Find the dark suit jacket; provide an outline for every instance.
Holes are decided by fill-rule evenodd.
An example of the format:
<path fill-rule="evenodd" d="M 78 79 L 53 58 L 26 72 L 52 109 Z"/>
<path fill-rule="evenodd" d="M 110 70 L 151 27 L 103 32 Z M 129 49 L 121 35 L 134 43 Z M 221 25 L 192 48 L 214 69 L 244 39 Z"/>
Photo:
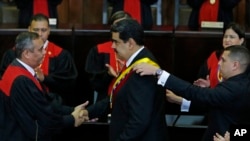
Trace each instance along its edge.
<path fill-rule="evenodd" d="M 111 119 L 110 130 L 110 141 L 124 141 L 128 140 L 133 141 L 166 141 L 167 131 L 166 133 L 165 110 L 165 90 L 160 87 L 156 85 L 156 78 L 153 76 L 141 76 L 134 72 L 133 71 L 126 82 L 117 93 L 113 106 Z M 145 48 L 135 57 L 132 63 L 142 58 L 147 57 L 154 61 L 156 61 L 152 54 Z M 92 112 L 97 109 L 93 107 L 89 107 L 89 111 L 90 115 L 95 117 Z M 107 98 L 105 103 L 107 108 L 109 99 Z M 97 106 L 101 101 L 94 105 Z M 103 105 L 99 107 L 104 107 Z"/>
<path fill-rule="evenodd" d="M 192 106 L 197 106 L 201 105 L 201 108 L 205 106 L 210 109 L 208 127 L 204 137 L 204 140 L 210 141 L 213 140 L 213 135 L 217 132 L 223 135 L 227 131 L 229 131 L 230 126 L 234 124 L 249 123 L 250 115 L 249 113 L 250 109 L 250 82 L 246 74 L 241 74 L 234 76 L 223 82 L 219 83 L 216 87 L 212 89 L 208 88 L 203 88 L 193 85 L 190 83 L 180 79 L 172 75 L 168 79 L 164 87 L 173 91 L 174 92 L 179 94 L 185 98 L 192 101 Z"/>

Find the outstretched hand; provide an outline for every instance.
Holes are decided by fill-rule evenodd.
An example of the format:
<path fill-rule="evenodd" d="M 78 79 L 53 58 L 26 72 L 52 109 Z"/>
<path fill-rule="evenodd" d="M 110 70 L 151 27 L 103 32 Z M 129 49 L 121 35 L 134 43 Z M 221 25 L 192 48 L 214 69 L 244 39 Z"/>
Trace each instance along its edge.
<path fill-rule="evenodd" d="M 159 67 L 146 63 L 142 63 L 135 65 L 133 68 L 134 71 L 142 76 L 145 75 L 155 75 L 156 71 Z"/>
<path fill-rule="evenodd" d="M 197 86 L 204 87 L 210 87 L 210 82 L 209 75 L 207 75 L 206 79 L 204 79 L 200 78 L 195 81 L 194 82 L 193 84 Z"/>
<path fill-rule="evenodd" d="M 71 113 L 73 116 L 75 120 L 74 126 L 77 127 L 79 126 L 84 122 L 89 120 L 88 113 L 88 112 L 85 108 L 88 104 L 89 103 L 87 100 L 86 102 L 75 107 L 73 112 Z"/>
<path fill-rule="evenodd" d="M 89 103 L 89 101 L 88 101 L 84 102 L 84 103 L 79 105 L 74 108 L 74 110 L 83 109 L 84 110 Z"/>
<path fill-rule="evenodd" d="M 181 105 L 182 101 L 183 98 L 177 95 L 170 90 L 166 89 L 166 97 L 167 101 L 169 101 L 171 103 L 175 103 Z"/>
<path fill-rule="evenodd" d="M 213 136 L 213 140 L 216 141 L 230 141 L 230 133 L 227 131 L 224 135 L 224 136 L 221 135 L 217 133 Z"/>
<path fill-rule="evenodd" d="M 84 102 L 85 103 L 79 105 L 75 107 L 75 111 L 76 111 L 80 112 L 78 114 L 78 118 L 80 118 L 80 122 L 75 125 L 75 127 L 81 126 L 80 125 L 84 122 L 95 122 L 99 120 L 98 118 L 89 119 L 88 114 L 89 116 L 87 109 L 86 111 L 86 107 L 89 103 L 89 101 L 88 101 Z"/>

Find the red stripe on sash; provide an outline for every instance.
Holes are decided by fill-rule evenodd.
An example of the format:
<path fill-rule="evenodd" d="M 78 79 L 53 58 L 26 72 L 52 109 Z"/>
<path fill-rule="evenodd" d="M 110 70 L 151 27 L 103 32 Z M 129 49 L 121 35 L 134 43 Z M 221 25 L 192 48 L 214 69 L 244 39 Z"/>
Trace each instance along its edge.
<path fill-rule="evenodd" d="M 119 84 L 118 83 L 115 89 L 113 89 L 112 102 L 114 104 L 116 97 L 117 92 L 119 92 L 119 91 L 124 85 L 124 83 L 125 85 L 128 79 L 131 75 L 133 71 L 131 71 L 127 74 L 126 75 L 122 80 L 121 80 Z"/>

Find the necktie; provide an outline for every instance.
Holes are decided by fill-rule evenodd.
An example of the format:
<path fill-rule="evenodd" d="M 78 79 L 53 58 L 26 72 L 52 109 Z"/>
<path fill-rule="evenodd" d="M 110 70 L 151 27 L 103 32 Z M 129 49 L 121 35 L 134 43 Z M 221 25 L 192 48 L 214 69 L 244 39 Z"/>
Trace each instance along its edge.
<path fill-rule="evenodd" d="M 34 77 L 38 80 L 39 80 L 36 73 L 35 72 Z"/>

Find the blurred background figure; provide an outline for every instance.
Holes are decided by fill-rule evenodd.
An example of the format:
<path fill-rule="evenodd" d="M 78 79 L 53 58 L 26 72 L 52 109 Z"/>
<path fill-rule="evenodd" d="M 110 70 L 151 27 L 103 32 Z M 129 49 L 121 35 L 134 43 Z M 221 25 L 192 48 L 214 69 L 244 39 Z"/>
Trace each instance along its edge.
<path fill-rule="evenodd" d="M 16 5 L 19 10 L 18 16 L 18 26 L 21 28 L 27 28 L 29 24 L 31 18 L 34 14 L 41 13 L 49 17 L 50 18 L 58 18 L 58 14 L 57 7 L 62 1 L 63 0 L 15 0 Z"/>
<path fill-rule="evenodd" d="M 153 24 L 153 18 L 151 9 L 151 5 L 155 4 L 158 0 L 108 0 L 108 1 L 111 5 L 113 9 L 112 10 L 112 14 L 116 12 L 117 11 L 123 10 L 128 13 L 142 25 L 145 30 L 151 29 Z"/>
<path fill-rule="evenodd" d="M 189 18 L 188 26 L 192 29 L 194 29 L 194 30 L 199 28 L 201 24 L 201 21 L 217 21 L 224 22 L 224 27 L 228 27 L 227 26 L 230 22 L 234 21 L 233 16 L 233 11 L 234 7 L 236 7 L 241 0 L 187 0 L 188 5 L 192 8 L 192 11 Z"/>

